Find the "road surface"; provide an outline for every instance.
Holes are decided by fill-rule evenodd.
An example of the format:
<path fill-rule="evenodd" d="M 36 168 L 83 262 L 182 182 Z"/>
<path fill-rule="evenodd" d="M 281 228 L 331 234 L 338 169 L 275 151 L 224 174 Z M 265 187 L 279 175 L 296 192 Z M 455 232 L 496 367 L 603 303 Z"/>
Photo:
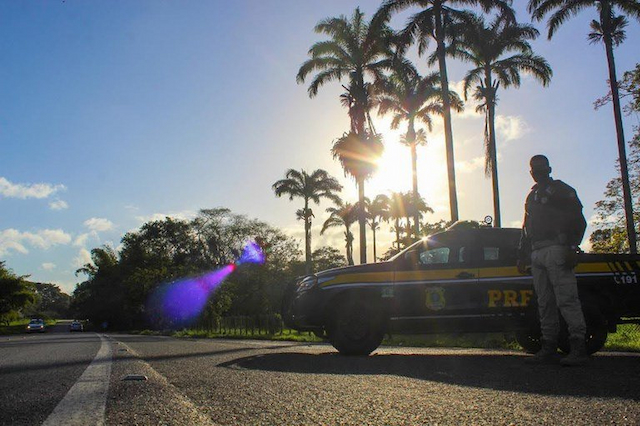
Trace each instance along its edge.
<path fill-rule="evenodd" d="M 344 358 L 327 345 L 261 341 L 176 339 L 167 337 L 109 334 L 102 338 L 94 333 L 67 333 L 65 325 L 42 335 L 0 336 L 0 425 L 72 424 L 74 417 L 79 425 L 103 421 L 106 425 L 207 424 L 238 425 L 308 424 L 399 425 L 434 424 L 505 424 L 572 424 L 640 424 L 640 356 L 636 354 L 602 354 L 594 357 L 588 367 L 571 369 L 558 366 L 524 366 L 524 354 L 508 351 L 454 349 L 382 348 L 369 358 Z M 146 376 L 147 380 L 122 380 L 129 375 Z"/>

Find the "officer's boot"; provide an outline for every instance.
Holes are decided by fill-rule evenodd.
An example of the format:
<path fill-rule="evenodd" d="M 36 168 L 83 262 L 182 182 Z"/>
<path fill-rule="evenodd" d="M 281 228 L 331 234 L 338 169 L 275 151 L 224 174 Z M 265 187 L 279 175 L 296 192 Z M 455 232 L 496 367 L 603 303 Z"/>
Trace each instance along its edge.
<path fill-rule="evenodd" d="M 542 342 L 542 348 L 536 354 L 529 358 L 525 359 L 525 363 L 530 365 L 553 364 L 557 364 L 559 357 L 557 351 L 557 342 L 543 339 Z"/>
<path fill-rule="evenodd" d="M 586 344 L 584 338 L 571 338 L 570 341 L 570 353 L 559 362 L 563 366 L 579 366 L 584 365 L 588 362 L 589 358 L 586 351 Z"/>

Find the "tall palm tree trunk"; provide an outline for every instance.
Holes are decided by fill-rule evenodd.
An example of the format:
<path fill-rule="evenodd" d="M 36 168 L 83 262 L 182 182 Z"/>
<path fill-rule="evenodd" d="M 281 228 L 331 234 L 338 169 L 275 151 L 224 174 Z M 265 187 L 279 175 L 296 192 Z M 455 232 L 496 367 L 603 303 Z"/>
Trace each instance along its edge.
<path fill-rule="evenodd" d="M 395 224 L 396 242 L 398 250 L 399 252 L 400 250 L 400 227 L 399 218 L 396 218 L 395 220 Z"/>
<path fill-rule="evenodd" d="M 365 195 L 364 178 L 360 177 L 357 184 L 358 186 L 358 190 L 359 204 L 360 208 L 358 209 L 359 233 L 360 255 L 360 263 L 363 264 L 367 263 L 366 254 L 366 221 L 364 205 Z"/>
<path fill-rule="evenodd" d="M 305 199 L 304 215 L 305 227 L 305 271 L 306 275 L 311 274 L 312 267 L 311 248 L 311 217 L 309 213 L 308 206 L 308 199 Z"/>
<path fill-rule="evenodd" d="M 353 237 L 349 229 L 348 227 L 345 233 L 346 241 L 346 250 L 348 265 L 354 265 L 353 254 Z"/>
<path fill-rule="evenodd" d="M 377 261 L 376 242 L 376 233 L 375 229 L 372 228 L 373 240 L 373 262 L 376 263 Z"/>
<path fill-rule="evenodd" d="M 444 32 L 442 20 L 442 9 L 440 4 L 435 13 L 435 33 L 437 41 L 437 54 L 441 79 L 441 86 L 443 106 L 443 114 L 445 133 L 445 140 L 447 164 L 451 220 L 455 222 L 459 219 L 455 175 L 455 170 L 453 144 L 453 139 L 450 109 L 451 105 L 449 93 L 449 87 L 447 70 L 446 65 L 446 57 L 444 37 Z"/>
<path fill-rule="evenodd" d="M 417 149 L 415 141 L 414 141 L 411 146 L 412 175 L 412 186 L 414 201 L 417 205 L 419 197 L 418 193 L 417 172 Z M 419 223 L 420 213 L 416 207 L 414 217 L 414 233 L 416 238 L 418 238 L 419 232 Z"/>
<path fill-rule="evenodd" d="M 488 103 L 489 148 L 488 146 L 490 157 L 493 195 L 494 219 L 494 227 L 498 228 L 501 227 L 500 198 L 499 197 L 498 171 L 497 158 L 497 152 L 495 130 L 495 97 Z"/>
<path fill-rule="evenodd" d="M 610 34 L 605 34 L 604 39 L 605 48 L 608 62 L 609 78 L 611 88 L 618 147 L 620 168 L 622 184 L 624 205 L 626 224 L 630 253 L 637 254 L 637 243 L 633 216 L 633 210 L 626 155 L 626 151 L 619 94 L 612 41 Z"/>

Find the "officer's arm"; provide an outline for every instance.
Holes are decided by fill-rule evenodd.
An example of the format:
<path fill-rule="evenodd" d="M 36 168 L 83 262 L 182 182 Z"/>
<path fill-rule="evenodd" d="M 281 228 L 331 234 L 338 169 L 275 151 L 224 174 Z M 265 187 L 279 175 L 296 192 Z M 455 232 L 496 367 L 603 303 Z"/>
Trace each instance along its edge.
<path fill-rule="evenodd" d="M 587 224 L 582 211 L 583 207 L 574 189 L 569 187 L 569 190 L 566 195 L 566 211 L 567 229 L 571 230 L 569 235 L 567 235 L 567 243 L 571 246 L 577 247 L 581 242 L 585 232 Z"/>

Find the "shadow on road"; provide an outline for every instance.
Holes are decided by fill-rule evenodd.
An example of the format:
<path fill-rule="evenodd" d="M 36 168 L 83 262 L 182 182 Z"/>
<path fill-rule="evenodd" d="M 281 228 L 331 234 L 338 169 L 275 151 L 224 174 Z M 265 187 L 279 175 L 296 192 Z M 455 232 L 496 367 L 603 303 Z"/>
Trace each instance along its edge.
<path fill-rule="evenodd" d="M 525 356 L 505 354 L 486 354 L 478 355 L 460 354 L 428 355 L 380 354 L 369 357 L 346 357 L 333 353 L 314 354 L 302 353 L 274 353 L 234 359 L 217 365 L 223 367 L 267 371 L 308 374 L 367 375 L 391 375 L 463 386 L 536 394 L 599 397 L 615 397 L 640 401 L 640 358 L 633 356 L 621 356 L 611 355 L 594 357 L 588 366 L 580 368 L 565 368 L 558 365 L 546 366 L 529 366 L 524 364 Z"/>

